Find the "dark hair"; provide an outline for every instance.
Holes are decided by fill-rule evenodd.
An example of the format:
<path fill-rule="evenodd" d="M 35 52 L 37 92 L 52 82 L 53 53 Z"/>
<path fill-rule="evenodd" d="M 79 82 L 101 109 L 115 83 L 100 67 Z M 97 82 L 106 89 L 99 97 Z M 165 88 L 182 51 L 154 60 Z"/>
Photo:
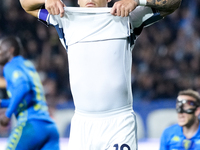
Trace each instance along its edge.
<path fill-rule="evenodd" d="M 8 37 L 4 37 L 2 40 L 2 44 L 6 44 L 7 46 L 12 47 L 14 48 L 14 52 L 13 55 L 16 56 L 20 55 L 20 53 L 23 48 L 23 45 L 22 47 L 21 41 L 18 37 L 14 36 L 6 36 Z"/>
<path fill-rule="evenodd" d="M 198 92 L 191 89 L 187 89 L 187 90 L 180 91 L 178 94 L 178 96 L 181 95 L 185 95 L 190 96 L 196 99 L 197 104 L 200 106 L 200 94 Z"/>

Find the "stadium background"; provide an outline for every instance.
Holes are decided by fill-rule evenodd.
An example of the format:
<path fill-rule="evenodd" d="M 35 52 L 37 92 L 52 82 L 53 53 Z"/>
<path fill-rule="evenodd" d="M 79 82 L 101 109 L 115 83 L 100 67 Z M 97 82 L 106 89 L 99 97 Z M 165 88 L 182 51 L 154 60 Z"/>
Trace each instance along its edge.
<path fill-rule="evenodd" d="M 133 52 L 132 78 L 133 94 L 134 102 L 133 107 L 138 116 L 138 126 L 139 150 L 145 150 L 150 147 L 154 150 L 158 149 L 160 135 L 164 128 L 176 122 L 175 103 L 176 96 L 178 91 L 183 89 L 192 88 L 200 92 L 200 4 L 200 0 L 183 0 L 180 8 L 163 20 L 149 27 L 145 28 L 138 39 Z M 74 110 L 73 99 L 71 95 L 70 87 L 68 77 L 68 64 L 66 52 L 60 43 L 56 30 L 51 26 L 47 28 L 44 24 L 40 23 L 37 19 L 25 13 L 18 1 L 10 0 L 0 0 L 0 37 L 9 34 L 17 35 L 21 38 L 24 46 L 24 50 L 23 55 L 34 63 L 41 77 L 45 92 L 47 101 L 51 115 L 55 120 L 58 125 L 62 140 L 64 145 L 67 139 L 70 120 Z M 15 123 L 14 118 L 9 127 L 4 127 L 0 126 L 0 150 L 3 147 L 4 143 Z M 68 6 L 76 6 L 76 0 L 62 0 Z M 5 89 L 0 89 L 0 98 L 5 97 L 6 95 Z M 0 66 L 0 76 L 2 76 L 2 66 Z M 0 114 L 5 111 L 1 108 Z M 112 6 L 112 1 L 109 5 Z"/>

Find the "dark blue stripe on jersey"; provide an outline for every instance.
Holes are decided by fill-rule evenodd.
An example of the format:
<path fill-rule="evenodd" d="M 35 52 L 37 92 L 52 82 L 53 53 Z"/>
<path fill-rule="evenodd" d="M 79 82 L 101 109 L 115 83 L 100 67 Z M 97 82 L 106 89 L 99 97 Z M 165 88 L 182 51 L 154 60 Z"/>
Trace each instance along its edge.
<path fill-rule="evenodd" d="M 142 23 L 140 27 L 139 25 L 139 27 L 134 29 L 135 36 L 136 35 L 140 35 L 141 31 L 142 33 L 143 27 L 144 27 L 156 22 L 157 21 L 162 19 L 164 17 L 160 16 L 160 13 L 156 12 L 155 11 L 154 15 Z M 154 9 L 151 10 L 156 11 Z"/>
<path fill-rule="evenodd" d="M 53 26 L 56 28 L 59 38 L 64 40 L 64 42 L 66 50 L 68 49 L 68 46 L 66 45 L 66 41 L 64 37 L 64 35 L 63 28 L 59 28 L 59 25 L 58 24 Z"/>
<path fill-rule="evenodd" d="M 136 37 L 140 35 L 144 27 L 156 22 L 157 21 L 163 19 L 163 17 L 159 15 L 161 14 L 157 12 L 156 9 L 152 9 L 152 10 L 154 14 L 154 15 L 142 23 L 141 26 L 140 26 L 136 28 L 135 27 L 132 34 L 131 32 L 130 38 L 129 36 L 131 47 L 133 45 L 136 38 Z"/>
<path fill-rule="evenodd" d="M 46 9 L 40 9 L 39 18 L 40 19 L 44 21 L 47 21 L 47 17 L 49 13 L 48 12 Z"/>
<path fill-rule="evenodd" d="M 151 8 L 153 13 L 156 14 L 154 13 L 158 13 L 158 12 L 155 8 Z"/>
<path fill-rule="evenodd" d="M 156 22 L 157 21 L 163 19 L 163 17 L 159 15 L 161 14 L 159 13 L 155 13 L 152 17 L 148 19 L 144 22 L 143 21 L 143 26 L 146 26 Z"/>
<path fill-rule="evenodd" d="M 39 18 L 40 19 L 44 21 L 47 21 L 48 11 L 45 9 L 40 9 Z"/>
<path fill-rule="evenodd" d="M 45 9 L 40 9 L 40 11 L 38 21 L 42 22 L 42 23 L 48 27 L 47 19 L 48 15 L 48 11 Z M 43 5 L 43 7 L 44 7 L 44 6 Z"/>
<path fill-rule="evenodd" d="M 39 21 L 48 27 L 49 26 L 46 21 L 44 21 L 40 19 L 37 20 Z"/>
<path fill-rule="evenodd" d="M 131 34 L 128 38 L 130 45 L 130 46 L 134 45 L 134 43 L 136 39 L 136 37 L 134 33 L 131 33 Z"/>

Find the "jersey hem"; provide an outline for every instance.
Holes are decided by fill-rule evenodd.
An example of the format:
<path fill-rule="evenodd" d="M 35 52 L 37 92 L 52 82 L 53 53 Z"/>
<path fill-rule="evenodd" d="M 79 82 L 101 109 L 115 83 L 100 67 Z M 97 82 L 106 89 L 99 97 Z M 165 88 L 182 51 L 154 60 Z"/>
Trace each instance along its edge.
<path fill-rule="evenodd" d="M 123 114 L 132 113 L 134 112 L 132 106 L 133 105 L 127 105 L 127 106 L 116 109 L 111 110 L 107 111 L 93 112 L 88 112 L 76 109 L 75 110 L 75 114 L 83 117 L 96 118 L 103 118 L 113 116 L 118 116 L 120 113 L 120 115 Z"/>

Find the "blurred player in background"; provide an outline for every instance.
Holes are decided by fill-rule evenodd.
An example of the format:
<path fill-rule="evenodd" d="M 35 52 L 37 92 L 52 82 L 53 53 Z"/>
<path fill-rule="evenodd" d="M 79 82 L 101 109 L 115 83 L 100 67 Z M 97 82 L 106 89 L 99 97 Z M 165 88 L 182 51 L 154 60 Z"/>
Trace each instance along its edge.
<path fill-rule="evenodd" d="M 200 150 L 200 127 L 199 118 L 198 118 L 200 114 L 200 97 L 199 93 L 193 90 L 189 89 L 189 90 L 180 91 L 177 98 L 176 105 L 176 110 L 178 114 L 178 124 L 173 125 L 165 130 L 162 135 L 161 140 L 160 146 L 160 150 Z"/>
<path fill-rule="evenodd" d="M 0 99 L 0 107 L 3 108 L 7 107 L 6 113 L 0 117 L 0 123 L 2 126 L 6 126 L 9 124 L 12 114 L 15 114 L 17 121 L 17 125 L 12 132 L 9 138 L 8 145 L 6 150 L 59 150 L 59 134 L 56 125 L 49 115 L 44 93 L 42 85 L 39 76 L 31 62 L 23 58 L 20 54 L 22 50 L 22 46 L 19 38 L 12 36 L 1 38 L 0 43 L 0 65 L 4 65 L 3 72 L 7 84 L 7 88 L 9 99 Z"/>
<path fill-rule="evenodd" d="M 159 20 L 176 10 L 179 6 L 181 0 L 161 0 L 157 1 L 147 0 L 124 0 L 116 2 L 112 8 L 107 8 L 107 4 L 111 0 L 77 0 L 81 8 L 76 7 L 72 8 L 67 7 L 63 8 L 65 5 L 59 0 L 20 0 L 21 4 L 25 11 L 33 16 L 37 17 L 48 25 L 53 25 L 56 29 L 63 45 L 66 49 L 68 53 L 70 82 L 71 89 L 75 105 L 75 114 L 72 119 L 68 150 L 136 150 L 137 148 L 137 133 L 136 118 L 132 106 L 133 96 L 132 98 L 131 81 L 132 48 L 136 39 L 141 32 L 143 28 Z M 44 4 L 47 9 L 41 9 Z"/>

